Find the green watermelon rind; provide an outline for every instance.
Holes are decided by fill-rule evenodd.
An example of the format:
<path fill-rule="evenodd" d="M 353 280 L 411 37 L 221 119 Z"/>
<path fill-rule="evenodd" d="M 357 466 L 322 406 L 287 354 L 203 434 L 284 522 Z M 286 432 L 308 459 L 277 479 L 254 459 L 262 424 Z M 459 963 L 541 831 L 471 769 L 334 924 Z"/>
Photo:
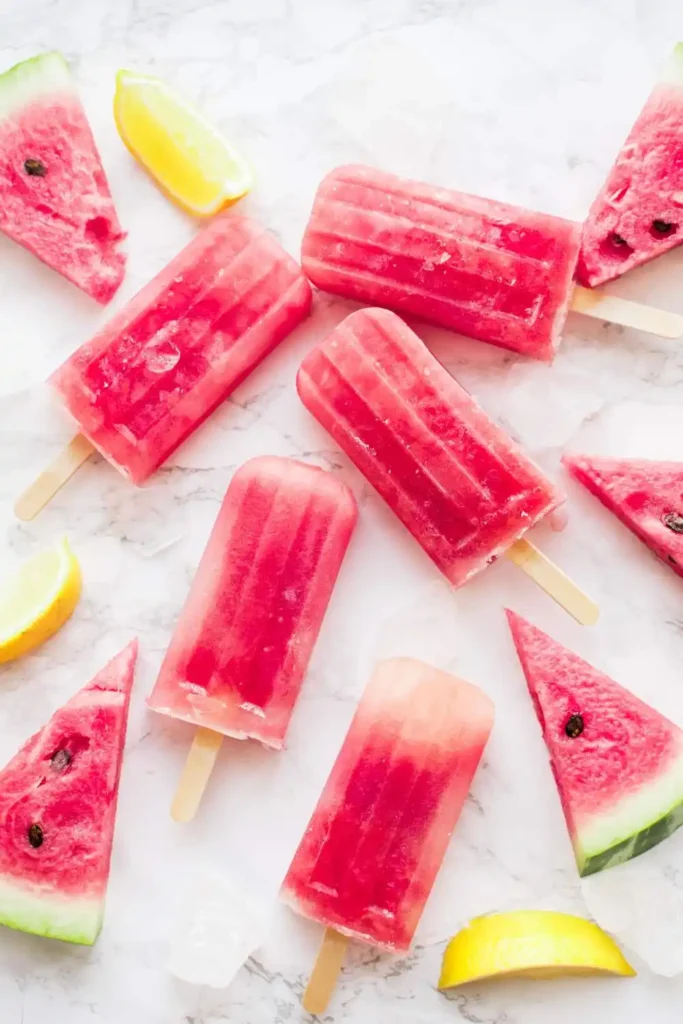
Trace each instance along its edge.
<path fill-rule="evenodd" d="M 674 48 L 660 78 L 660 83 L 673 85 L 683 87 L 683 42 L 679 42 Z"/>
<path fill-rule="evenodd" d="M 68 91 L 73 92 L 74 88 L 68 66 L 63 56 L 58 51 L 51 51 L 26 60 L 19 63 L 0 75 L 0 119 L 6 118 L 42 96 L 51 96 Z"/>
<path fill-rule="evenodd" d="M 93 946 L 102 928 L 104 910 L 103 899 L 95 897 L 69 897 L 38 890 L 32 891 L 5 877 L 0 877 L 0 924 L 16 930 L 80 945 Z"/>
<path fill-rule="evenodd" d="M 572 840 L 580 875 L 584 877 L 631 860 L 662 842 L 683 825 L 683 752 L 655 782 L 641 786 L 638 792 L 621 800 L 615 811 L 601 814 L 599 819 L 589 825 L 581 825 Z"/>

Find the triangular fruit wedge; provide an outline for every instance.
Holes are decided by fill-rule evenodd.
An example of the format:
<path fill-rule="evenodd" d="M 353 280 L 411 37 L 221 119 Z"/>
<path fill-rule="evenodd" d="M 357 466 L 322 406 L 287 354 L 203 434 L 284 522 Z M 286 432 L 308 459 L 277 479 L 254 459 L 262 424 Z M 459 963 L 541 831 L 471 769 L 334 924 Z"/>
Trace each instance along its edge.
<path fill-rule="evenodd" d="M 580 874 L 586 876 L 634 858 L 662 841 L 683 824 L 683 731 L 647 704 L 519 616 L 507 610 L 508 621 L 546 743 Z"/>
<path fill-rule="evenodd" d="M 583 228 L 582 243 L 577 270 L 580 283 L 593 287 L 605 283 L 683 243 L 683 43 L 679 43 L 675 48 L 663 73 L 631 131 L 590 210 Z"/>
<path fill-rule="evenodd" d="M 138 641 L 134 641 L 52 717 L 45 727 L 28 741 L 0 774 L 0 924 L 19 930 L 79 944 L 93 945 L 101 929 L 112 847 L 120 772 Z"/>
<path fill-rule="evenodd" d="M 648 546 L 655 554 L 678 574 L 683 576 L 683 463 L 645 460 L 627 460 L 567 453 L 563 457 L 563 462 L 571 474 L 592 493 Z"/>
<path fill-rule="evenodd" d="M 84 110 L 76 92 L 66 63 L 60 53 L 50 52 L 22 62 L 0 76 L 0 230 L 101 303 L 110 301 L 124 276 L 125 258 L 116 246 L 124 237 L 101 162 Z"/>

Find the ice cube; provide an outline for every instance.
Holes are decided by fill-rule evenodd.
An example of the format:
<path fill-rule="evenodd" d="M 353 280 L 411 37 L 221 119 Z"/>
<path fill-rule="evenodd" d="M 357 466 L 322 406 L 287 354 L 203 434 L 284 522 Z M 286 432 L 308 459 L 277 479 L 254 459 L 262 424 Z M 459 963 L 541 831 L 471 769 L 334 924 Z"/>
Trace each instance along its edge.
<path fill-rule="evenodd" d="M 588 909 L 599 925 L 612 934 L 619 942 L 645 961 L 654 973 L 668 978 L 683 973 L 683 877 L 678 866 L 682 863 L 683 847 L 683 833 L 678 833 L 639 858 L 582 880 L 582 891 Z"/>
<path fill-rule="evenodd" d="M 248 892 L 245 886 L 221 872 L 204 869 L 188 887 L 179 921 L 172 939 L 168 969 L 171 974 L 188 983 L 219 988 L 227 987 L 248 958 L 265 940 L 269 931 L 272 908 Z"/>

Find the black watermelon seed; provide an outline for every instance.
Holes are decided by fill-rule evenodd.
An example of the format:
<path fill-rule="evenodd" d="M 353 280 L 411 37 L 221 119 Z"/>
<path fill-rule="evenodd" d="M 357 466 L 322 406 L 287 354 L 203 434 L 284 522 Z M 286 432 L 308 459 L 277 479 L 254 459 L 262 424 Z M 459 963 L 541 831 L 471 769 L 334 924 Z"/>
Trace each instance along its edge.
<path fill-rule="evenodd" d="M 673 512 L 664 515 L 662 520 L 665 526 L 673 532 L 677 534 L 683 534 L 683 515 Z"/>
<path fill-rule="evenodd" d="M 568 720 L 565 726 L 565 732 L 568 737 L 572 738 L 576 738 L 581 735 L 584 730 L 584 724 L 583 717 L 579 714 L 573 714 Z"/>
<path fill-rule="evenodd" d="M 28 840 L 31 846 L 37 849 L 43 844 L 44 838 L 43 830 L 39 824 L 33 823 L 28 830 Z"/>
<path fill-rule="evenodd" d="M 60 749 L 51 757 L 51 767 L 56 771 L 60 772 L 65 770 L 70 764 L 72 760 L 72 755 L 65 749 Z"/>
<path fill-rule="evenodd" d="M 652 223 L 652 228 L 657 234 L 666 235 L 670 233 L 675 229 L 675 224 L 661 220 L 654 220 Z"/>
<path fill-rule="evenodd" d="M 24 171 L 30 176 L 35 176 L 44 177 L 47 172 L 45 165 L 39 160 L 33 158 L 29 158 L 24 163 Z"/>
<path fill-rule="evenodd" d="M 620 235 L 615 232 L 610 236 L 612 244 L 618 247 L 624 246 L 628 244 L 624 238 Z"/>

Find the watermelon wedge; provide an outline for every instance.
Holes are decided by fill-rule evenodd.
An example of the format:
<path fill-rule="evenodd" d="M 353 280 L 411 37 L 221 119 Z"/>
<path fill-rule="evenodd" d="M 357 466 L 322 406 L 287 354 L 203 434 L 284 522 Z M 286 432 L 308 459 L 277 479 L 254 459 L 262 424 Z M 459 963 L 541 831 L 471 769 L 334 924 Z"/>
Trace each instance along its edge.
<path fill-rule="evenodd" d="M 663 561 L 679 575 L 683 576 L 683 463 L 659 461 L 618 459 L 567 453 L 563 457 L 563 462 L 571 474 L 592 493 L 630 529 Z"/>
<path fill-rule="evenodd" d="M 664 840 L 683 824 L 683 730 L 614 681 L 565 648 L 519 616 L 507 610 L 508 621 L 548 749 L 580 875 L 589 875 L 632 859 Z"/>
<path fill-rule="evenodd" d="M 22 62 L 0 76 L 0 230 L 101 303 L 110 301 L 124 276 L 125 258 L 116 246 L 124 238 L 106 178 L 86 116 L 71 79 L 68 67 L 60 53 L 50 52 Z"/>
<path fill-rule="evenodd" d="M 51 718 L 45 727 L 31 738 L 0 774 L 0 924 L 42 936 L 92 946 L 101 930 L 112 847 L 120 772 L 137 647 L 135 640 Z"/>
<path fill-rule="evenodd" d="M 683 242 L 683 43 L 679 43 L 675 48 L 661 78 L 647 101 L 590 210 L 584 226 L 577 273 L 580 283 L 592 287 L 602 284 L 658 256 Z"/>

